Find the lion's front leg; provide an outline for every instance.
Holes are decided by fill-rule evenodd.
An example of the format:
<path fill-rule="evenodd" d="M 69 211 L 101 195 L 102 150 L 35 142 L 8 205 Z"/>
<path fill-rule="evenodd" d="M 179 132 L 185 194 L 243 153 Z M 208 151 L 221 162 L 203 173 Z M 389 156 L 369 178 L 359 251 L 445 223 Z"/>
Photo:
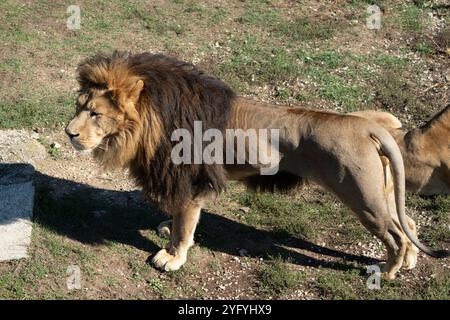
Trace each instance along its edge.
<path fill-rule="evenodd" d="M 186 262 L 188 249 L 194 244 L 194 232 L 199 219 L 201 208 L 201 204 L 195 201 L 191 201 L 183 207 L 180 211 L 173 215 L 172 228 L 170 234 L 171 240 L 169 244 L 166 248 L 161 250 L 153 257 L 152 261 L 157 268 L 167 271 L 172 271 L 177 270 Z"/>

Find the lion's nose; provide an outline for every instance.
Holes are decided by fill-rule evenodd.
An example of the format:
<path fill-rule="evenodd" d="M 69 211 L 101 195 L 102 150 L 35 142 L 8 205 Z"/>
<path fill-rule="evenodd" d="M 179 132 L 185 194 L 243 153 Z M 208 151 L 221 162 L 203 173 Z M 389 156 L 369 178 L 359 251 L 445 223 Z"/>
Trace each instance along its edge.
<path fill-rule="evenodd" d="M 71 139 L 76 137 L 80 135 L 77 133 L 75 133 L 71 132 L 67 127 L 65 130 L 66 133 L 69 137 Z"/>

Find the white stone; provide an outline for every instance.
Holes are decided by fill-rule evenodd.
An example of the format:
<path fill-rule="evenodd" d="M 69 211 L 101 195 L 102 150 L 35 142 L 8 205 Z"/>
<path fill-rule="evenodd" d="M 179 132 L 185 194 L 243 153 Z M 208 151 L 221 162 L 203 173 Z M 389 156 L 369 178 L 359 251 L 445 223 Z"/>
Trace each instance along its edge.
<path fill-rule="evenodd" d="M 31 241 L 34 188 L 31 181 L 23 183 L 0 185 L 0 261 L 4 261 L 25 258 L 28 256 L 27 251 Z"/>

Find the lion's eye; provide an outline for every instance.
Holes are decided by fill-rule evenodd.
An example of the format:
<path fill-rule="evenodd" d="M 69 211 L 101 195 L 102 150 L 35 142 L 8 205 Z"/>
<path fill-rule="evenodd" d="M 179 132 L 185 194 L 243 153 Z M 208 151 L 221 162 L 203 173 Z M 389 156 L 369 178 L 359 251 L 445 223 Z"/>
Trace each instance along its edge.
<path fill-rule="evenodd" d="M 90 111 L 90 116 L 93 117 L 100 116 L 101 114 L 94 111 Z"/>

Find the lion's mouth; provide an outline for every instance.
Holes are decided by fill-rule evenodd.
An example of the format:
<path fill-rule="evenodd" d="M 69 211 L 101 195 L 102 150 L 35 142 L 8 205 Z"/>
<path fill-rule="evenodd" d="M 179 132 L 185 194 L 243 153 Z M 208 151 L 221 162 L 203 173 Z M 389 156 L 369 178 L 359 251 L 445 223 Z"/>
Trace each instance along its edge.
<path fill-rule="evenodd" d="M 98 144 L 91 146 L 89 146 L 89 144 L 82 143 L 76 139 L 71 139 L 70 141 L 75 150 L 79 152 L 89 152 L 96 148 L 98 145 Z"/>

